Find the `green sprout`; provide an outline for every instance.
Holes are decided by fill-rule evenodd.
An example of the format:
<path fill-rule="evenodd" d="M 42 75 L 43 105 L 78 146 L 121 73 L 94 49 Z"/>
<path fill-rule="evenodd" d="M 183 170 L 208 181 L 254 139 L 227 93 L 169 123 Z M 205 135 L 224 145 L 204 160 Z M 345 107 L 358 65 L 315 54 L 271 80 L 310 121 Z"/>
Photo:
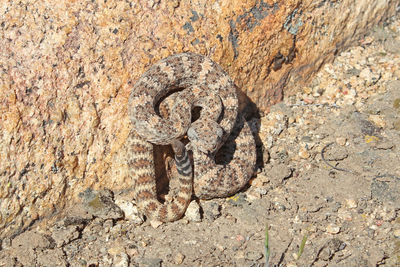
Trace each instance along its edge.
<path fill-rule="evenodd" d="M 303 237 L 302 241 L 300 245 L 299 250 L 297 254 L 297 260 L 299 259 L 302 254 L 304 250 L 305 245 L 308 237 L 307 232 Z"/>
<path fill-rule="evenodd" d="M 269 258 L 270 254 L 269 245 L 269 240 L 268 229 L 268 225 L 266 225 L 265 232 L 265 245 L 264 243 L 265 249 L 265 256 L 266 260 L 265 267 L 268 267 L 269 265 Z"/>

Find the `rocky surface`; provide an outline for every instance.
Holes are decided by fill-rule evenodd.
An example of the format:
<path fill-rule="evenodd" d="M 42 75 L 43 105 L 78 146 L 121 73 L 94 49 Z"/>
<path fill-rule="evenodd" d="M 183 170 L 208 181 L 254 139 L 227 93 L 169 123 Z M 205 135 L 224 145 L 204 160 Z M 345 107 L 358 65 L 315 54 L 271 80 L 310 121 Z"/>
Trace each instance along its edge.
<path fill-rule="evenodd" d="M 0 5 L 0 129 L 0 237 L 10 236 L 23 230 L 37 221 L 45 221 L 52 215 L 64 210 L 66 206 L 80 201 L 79 194 L 90 188 L 94 190 L 108 188 L 115 192 L 126 192 L 132 186 L 124 152 L 124 144 L 131 126 L 127 116 L 127 99 L 133 83 L 156 60 L 178 52 L 189 51 L 208 55 L 223 66 L 239 86 L 262 111 L 282 98 L 284 85 L 296 92 L 295 86 L 307 81 L 324 63 L 332 60 L 334 55 L 359 38 L 373 25 L 395 13 L 397 0 L 327 1 L 295 0 L 280 2 L 259 0 L 237 1 L 159 1 L 6 1 Z M 249 103 L 244 95 L 241 100 L 243 104 Z"/>
<path fill-rule="evenodd" d="M 282 103 L 272 106 L 269 113 L 261 113 L 259 117 L 249 117 L 258 140 L 259 156 L 259 167 L 255 177 L 244 191 L 230 198 L 205 201 L 193 201 L 185 217 L 177 222 L 159 225 L 144 220 L 138 215 L 134 205 L 121 194 L 114 194 L 108 190 L 84 190 L 78 196 L 80 202 L 58 216 L 56 223 L 36 224 L 20 235 L 1 239 L 0 266 L 244 266 L 262 266 L 265 262 L 264 246 L 265 228 L 268 227 L 270 256 L 270 266 L 396 266 L 400 264 L 400 75 L 400 19 L 396 18 L 389 24 L 378 26 L 356 46 L 338 55 L 332 64 L 326 64 L 307 87 L 285 99 Z M 20 179 L 28 179 L 35 166 L 27 165 L 24 172 L 19 173 Z M 303 248 L 301 240 L 306 240 Z M 42 201 L 38 194 L 37 201 Z"/>

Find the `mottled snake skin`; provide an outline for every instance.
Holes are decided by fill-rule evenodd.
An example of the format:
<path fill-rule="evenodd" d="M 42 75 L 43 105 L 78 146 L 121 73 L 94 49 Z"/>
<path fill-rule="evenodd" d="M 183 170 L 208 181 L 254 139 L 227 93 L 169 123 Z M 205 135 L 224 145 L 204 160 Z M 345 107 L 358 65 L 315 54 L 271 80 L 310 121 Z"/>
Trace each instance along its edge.
<path fill-rule="evenodd" d="M 238 103 L 235 85 L 221 67 L 208 58 L 201 55 L 190 53 L 184 53 L 171 56 L 156 63 L 147 70 L 139 79 L 135 85 L 130 96 L 129 107 L 129 113 L 133 126 L 133 130 L 128 139 L 129 153 L 131 157 L 128 163 L 132 170 L 135 183 L 134 194 L 139 209 L 149 217 L 162 221 L 174 221 L 182 216 L 191 198 L 193 186 L 195 195 L 201 198 L 223 197 L 235 193 L 247 183 L 254 171 L 256 156 L 254 138 L 247 123 L 242 116 L 238 116 Z M 155 188 L 154 162 L 151 143 L 162 145 L 172 144 L 175 155 L 175 160 L 178 173 L 171 179 L 178 179 L 180 185 L 177 196 L 173 197 L 172 201 L 161 204 L 157 199 Z M 216 163 L 215 156 L 220 148 L 226 141 L 235 148 L 230 157 L 221 164 Z M 192 151 L 194 174 L 193 184 L 191 180 L 192 169 L 188 167 L 189 157 L 183 144 L 179 140 L 187 133 L 189 142 L 186 148 Z M 200 117 L 192 123 L 191 112 L 195 106 L 201 107 Z M 159 103 L 163 107 L 169 110 L 169 114 L 165 115 L 156 108 Z"/>
<path fill-rule="evenodd" d="M 162 204 L 157 200 L 153 147 L 153 145 L 142 138 L 132 130 L 127 141 L 128 153 L 129 157 L 128 166 L 132 169 L 134 182 L 134 197 L 139 210 L 143 212 L 150 219 L 164 222 L 177 220 L 183 215 L 191 199 L 192 193 L 192 171 L 190 162 L 186 151 L 182 143 L 178 141 L 172 141 L 175 154 L 175 160 L 177 167 L 177 171 L 174 179 L 178 179 L 179 183 L 178 194 L 170 201 Z"/>

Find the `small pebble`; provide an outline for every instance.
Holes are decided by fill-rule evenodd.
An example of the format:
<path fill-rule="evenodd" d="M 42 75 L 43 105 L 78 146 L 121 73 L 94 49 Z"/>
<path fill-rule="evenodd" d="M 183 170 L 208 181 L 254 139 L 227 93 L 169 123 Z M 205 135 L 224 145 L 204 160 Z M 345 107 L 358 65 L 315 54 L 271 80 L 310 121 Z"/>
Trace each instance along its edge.
<path fill-rule="evenodd" d="M 386 126 L 386 122 L 381 115 L 370 115 L 369 118 L 369 120 L 375 124 L 377 126 L 381 128 L 384 128 Z"/>
<path fill-rule="evenodd" d="M 163 224 L 163 222 L 156 220 L 151 220 L 150 223 L 152 227 L 156 229 L 157 228 L 161 225 Z"/>
<path fill-rule="evenodd" d="M 189 205 L 186 211 L 185 216 L 189 221 L 198 222 L 202 221 L 201 220 L 200 207 L 196 201 L 192 201 Z"/>
<path fill-rule="evenodd" d="M 347 139 L 343 137 L 338 137 L 337 139 L 336 137 L 336 142 L 337 144 L 342 146 L 346 145 Z"/>
<path fill-rule="evenodd" d="M 298 258 L 298 253 L 292 253 L 292 256 L 294 260 L 298 260 L 299 256 Z M 296 265 L 295 264 L 295 266 L 296 266 Z"/>
<path fill-rule="evenodd" d="M 308 159 L 310 156 L 309 152 L 304 148 L 300 148 L 299 152 L 299 156 L 303 159 Z"/>
<path fill-rule="evenodd" d="M 175 265 L 176 264 L 182 264 L 185 257 L 183 254 L 179 253 L 177 253 L 174 258 Z"/>
<path fill-rule="evenodd" d="M 255 188 L 255 191 L 259 193 L 261 195 L 266 195 L 268 191 L 266 188 Z"/>
<path fill-rule="evenodd" d="M 329 224 L 326 228 L 326 232 L 330 233 L 331 234 L 336 234 L 340 232 L 340 226 L 338 226 L 334 224 Z"/>
<path fill-rule="evenodd" d="M 138 225 L 142 224 L 144 221 L 143 216 L 140 215 L 139 212 L 137 208 L 132 202 L 117 198 L 115 201 L 115 202 L 121 209 L 124 213 L 126 219 L 127 219 L 131 222 Z"/>
<path fill-rule="evenodd" d="M 378 228 L 378 226 L 374 224 L 373 226 L 372 224 L 369 228 L 373 230 L 377 230 Z"/>
<path fill-rule="evenodd" d="M 353 208 L 357 208 L 358 206 L 357 201 L 354 199 L 346 199 L 346 206 L 351 209 Z"/>

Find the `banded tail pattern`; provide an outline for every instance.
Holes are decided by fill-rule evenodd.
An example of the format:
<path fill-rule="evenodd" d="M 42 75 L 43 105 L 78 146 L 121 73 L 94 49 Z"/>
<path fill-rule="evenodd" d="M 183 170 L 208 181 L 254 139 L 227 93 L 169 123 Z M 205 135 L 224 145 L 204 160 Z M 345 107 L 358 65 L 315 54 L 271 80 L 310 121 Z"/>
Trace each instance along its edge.
<path fill-rule="evenodd" d="M 175 153 L 175 158 L 178 172 L 177 176 L 172 179 L 179 179 L 179 190 L 177 195 L 169 202 L 162 203 L 157 199 L 156 186 L 155 170 L 153 154 L 153 145 L 144 140 L 132 130 L 127 142 L 129 153 L 131 156 L 128 163 L 131 169 L 135 185 L 134 195 L 138 208 L 150 219 L 165 222 L 173 221 L 182 217 L 191 199 L 192 193 L 192 170 L 189 158 L 186 150 L 184 146 L 181 142 L 176 140 L 171 144 Z"/>

